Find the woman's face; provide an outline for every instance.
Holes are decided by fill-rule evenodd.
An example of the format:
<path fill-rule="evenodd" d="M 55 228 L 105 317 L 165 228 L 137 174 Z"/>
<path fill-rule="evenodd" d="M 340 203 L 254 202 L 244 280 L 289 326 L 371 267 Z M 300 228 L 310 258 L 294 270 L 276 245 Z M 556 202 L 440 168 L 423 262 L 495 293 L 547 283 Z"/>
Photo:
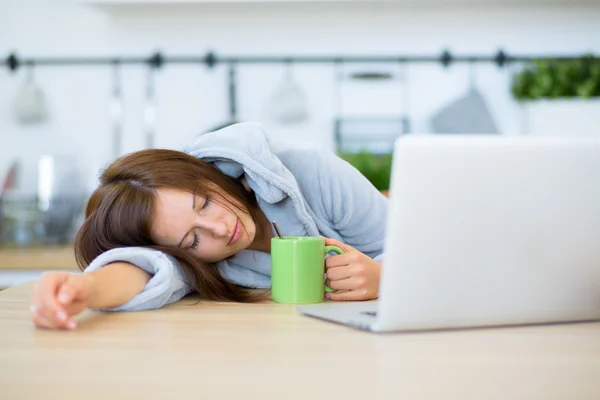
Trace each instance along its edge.
<path fill-rule="evenodd" d="M 248 247 L 254 240 L 256 233 L 256 226 L 250 215 L 235 208 L 228 199 L 221 195 L 214 199 L 209 196 L 208 198 L 177 189 L 167 188 L 162 188 L 156 190 L 156 200 L 151 234 L 154 241 L 160 245 L 187 249 L 201 261 L 209 263 L 213 263 L 227 258 Z"/>

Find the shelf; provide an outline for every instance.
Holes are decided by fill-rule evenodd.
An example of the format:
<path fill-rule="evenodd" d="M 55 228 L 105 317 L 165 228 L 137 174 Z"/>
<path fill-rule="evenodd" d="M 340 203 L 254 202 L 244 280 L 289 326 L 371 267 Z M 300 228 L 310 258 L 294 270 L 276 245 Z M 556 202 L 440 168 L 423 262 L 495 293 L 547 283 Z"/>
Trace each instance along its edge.
<path fill-rule="evenodd" d="M 78 0 L 78 3 L 102 6 L 137 5 L 163 5 L 167 6 L 172 5 L 212 5 L 235 4 L 275 4 L 330 3 L 379 3 L 388 2 L 409 1 L 411 0 L 324 0 Z"/>
<path fill-rule="evenodd" d="M 153 5 L 158 6 L 189 5 L 202 5 L 263 4 L 342 4 L 352 3 L 357 4 L 422 5 L 420 6 L 435 5 L 458 5 L 462 4 L 475 5 L 547 5 L 555 4 L 557 5 L 592 4 L 599 5 L 598 0 L 77 0 L 78 3 L 99 6 L 148 6 Z"/>

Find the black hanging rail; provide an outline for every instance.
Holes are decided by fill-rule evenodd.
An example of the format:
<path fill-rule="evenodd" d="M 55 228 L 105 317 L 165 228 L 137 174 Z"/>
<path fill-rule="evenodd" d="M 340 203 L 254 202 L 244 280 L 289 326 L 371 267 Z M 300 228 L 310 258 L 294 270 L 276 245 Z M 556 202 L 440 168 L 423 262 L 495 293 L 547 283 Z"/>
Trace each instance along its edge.
<path fill-rule="evenodd" d="M 158 51 L 149 57 L 50 57 L 20 58 L 13 52 L 1 62 L 13 72 L 22 66 L 83 66 L 121 64 L 141 64 L 156 68 L 159 68 L 166 64 L 205 64 L 209 69 L 219 64 L 263 64 L 294 63 L 319 64 L 352 63 L 439 63 L 445 67 L 449 67 L 452 63 L 493 63 L 501 68 L 510 63 L 524 63 L 539 60 L 571 60 L 587 58 L 592 59 L 593 55 L 589 54 L 577 55 L 510 55 L 501 50 L 495 54 L 488 56 L 484 55 L 456 56 L 448 51 L 444 51 L 438 55 L 410 55 L 352 56 L 312 56 L 308 55 L 296 56 L 217 56 L 214 52 L 209 52 L 202 56 L 165 56 Z"/>

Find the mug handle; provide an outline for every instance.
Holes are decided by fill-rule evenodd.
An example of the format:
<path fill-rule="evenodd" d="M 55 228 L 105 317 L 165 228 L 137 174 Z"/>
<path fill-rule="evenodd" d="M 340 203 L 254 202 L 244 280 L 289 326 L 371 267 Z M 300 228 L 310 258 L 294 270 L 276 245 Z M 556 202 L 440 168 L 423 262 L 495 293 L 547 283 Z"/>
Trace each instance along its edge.
<path fill-rule="evenodd" d="M 332 252 L 334 252 L 338 254 L 344 254 L 344 251 L 338 247 L 336 246 L 325 246 L 324 251 L 324 257 L 327 253 Z M 338 290 L 331 289 L 329 286 L 325 285 L 325 292 L 330 292 L 328 293 L 335 292 Z"/>

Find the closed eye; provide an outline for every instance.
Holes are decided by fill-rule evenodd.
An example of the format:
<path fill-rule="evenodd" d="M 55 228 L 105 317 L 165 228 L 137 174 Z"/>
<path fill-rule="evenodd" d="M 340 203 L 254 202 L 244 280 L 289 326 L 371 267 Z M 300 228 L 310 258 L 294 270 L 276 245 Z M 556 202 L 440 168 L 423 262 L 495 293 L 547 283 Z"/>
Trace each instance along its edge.
<path fill-rule="evenodd" d="M 189 247 L 192 249 L 196 249 L 198 247 L 199 241 L 198 233 L 194 232 L 193 241 L 192 245 Z"/>
<path fill-rule="evenodd" d="M 199 243 L 199 237 L 197 233 L 198 232 L 194 232 L 192 245 L 191 243 L 190 248 L 191 249 L 195 249 L 198 247 Z M 200 209 L 200 210 L 204 210 L 209 205 L 210 199 L 208 196 L 204 198 L 206 199 L 205 200 L 204 203 Z"/>
<path fill-rule="evenodd" d="M 188 237 L 191 232 L 192 234 L 192 230 L 190 230 L 184 235 L 178 244 L 177 247 L 182 248 L 184 242 Z M 195 213 L 196 207 L 196 195 L 192 194 L 191 199 L 192 197 L 192 201 L 191 208 Z M 194 232 L 194 240 L 191 248 L 193 248 L 197 247 L 198 243 L 198 238 L 197 233 Z M 201 207 L 204 208 L 205 204 Z"/>
<path fill-rule="evenodd" d="M 207 196 L 206 195 L 205 201 L 201 208 L 201 210 L 205 209 L 208 205 L 210 201 L 210 198 Z"/>

